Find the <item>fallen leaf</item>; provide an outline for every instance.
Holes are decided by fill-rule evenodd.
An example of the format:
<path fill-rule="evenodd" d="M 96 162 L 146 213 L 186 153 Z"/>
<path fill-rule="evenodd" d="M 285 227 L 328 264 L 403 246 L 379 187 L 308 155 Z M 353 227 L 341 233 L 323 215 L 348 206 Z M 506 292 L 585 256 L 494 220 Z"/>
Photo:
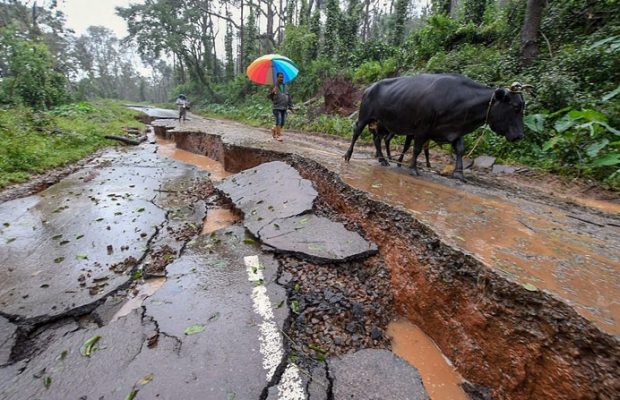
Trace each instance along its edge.
<path fill-rule="evenodd" d="M 94 347 L 101 338 L 101 336 L 97 335 L 95 335 L 90 338 L 84 342 L 84 343 L 80 349 L 80 352 L 83 356 L 90 357 L 93 351 L 96 351 L 96 348 Z"/>
<path fill-rule="evenodd" d="M 538 290 L 537 287 L 530 283 L 528 283 L 521 285 L 527 290 L 533 292 Z"/>
<path fill-rule="evenodd" d="M 8 244 L 16 240 L 16 238 L 14 237 L 10 237 L 12 238 L 7 238 L 6 241 L 7 245 Z"/>
<path fill-rule="evenodd" d="M 61 238 L 62 238 L 63 235 L 61 234 L 56 235 L 52 236 L 52 240 L 57 240 Z"/>
<path fill-rule="evenodd" d="M 63 260 L 64 262 L 64 257 L 58 257 L 54 259 L 54 263 L 58 263 L 57 264 L 62 262 Z"/>
<path fill-rule="evenodd" d="M 303 224 L 307 224 L 309 220 L 307 219 L 309 218 L 304 218 L 300 220 L 299 223 L 300 224 L 305 225 Z"/>
<path fill-rule="evenodd" d="M 202 332 L 204 331 L 205 327 L 203 324 L 195 324 L 188 327 L 184 330 L 184 334 L 187 335 L 191 335 Z"/>
<path fill-rule="evenodd" d="M 44 385 L 47 390 L 51 385 L 52 381 L 52 380 L 50 376 L 46 376 L 43 380 Z"/>
<path fill-rule="evenodd" d="M 85 235 L 81 234 L 77 236 L 76 239 L 77 240 L 78 240 L 84 237 L 84 236 Z"/>
<path fill-rule="evenodd" d="M 139 384 L 143 386 L 147 384 L 153 380 L 155 374 L 151 373 L 142 378 L 142 379 L 138 381 L 138 385 Z"/>
<path fill-rule="evenodd" d="M 243 243 L 248 244 L 254 244 L 255 242 L 254 240 L 250 238 L 247 238 L 243 240 Z"/>
<path fill-rule="evenodd" d="M 140 212 L 144 212 L 145 210 L 145 208 L 139 208 L 135 211 Z"/>
<path fill-rule="evenodd" d="M 79 260 L 87 260 L 88 258 L 88 256 L 87 255 L 79 254 L 77 256 L 76 254 L 76 259 Z"/>

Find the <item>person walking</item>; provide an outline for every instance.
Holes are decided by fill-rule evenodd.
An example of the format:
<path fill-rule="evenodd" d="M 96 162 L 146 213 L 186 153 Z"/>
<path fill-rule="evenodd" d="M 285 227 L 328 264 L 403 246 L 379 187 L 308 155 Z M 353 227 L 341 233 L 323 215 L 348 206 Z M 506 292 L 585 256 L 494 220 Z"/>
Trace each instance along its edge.
<path fill-rule="evenodd" d="M 187 99 L 185 95 L 181 93 L 181 94 L 177 97 L 176 104 L 179 108 L 179 122 L 184 121 L 186 121 L 186 114 L 190 107 L 190 103 Z"/>
<path fill-rule="evenodd" d="M 270 90 L 268 96 L 272 102 L 272 109 L 275 119 L 275 125 L 271 129 L 273 138 L 279 141 L 282 141 L 281 135 L 287 114 L 287 110 L 293 110 L 293 105 L 292 100 L 287 87 L 284 83 L 284 75 L 280 72 L 276 75 L 277 82 Z"/>

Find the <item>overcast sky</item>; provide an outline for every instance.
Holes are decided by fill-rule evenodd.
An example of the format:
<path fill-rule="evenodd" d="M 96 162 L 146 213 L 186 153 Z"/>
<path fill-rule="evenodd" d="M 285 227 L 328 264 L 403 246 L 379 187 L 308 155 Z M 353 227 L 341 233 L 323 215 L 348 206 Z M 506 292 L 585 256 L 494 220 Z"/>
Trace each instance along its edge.
<path fill-rule="evenodd" d="M 117 37 L 121 38 L 127 35 L 127 26 L 123 19 L 119 17 L 115 14 L 115 7 L 138 3 L 143 3 L 143 0 L 61 0 L 59 3 L 59 8 L 65 15 L 67 20 L 66 25 L 75 31 L 78 35 L 84 33 L 89 26 L 104 26 L 114 31 Z"/>

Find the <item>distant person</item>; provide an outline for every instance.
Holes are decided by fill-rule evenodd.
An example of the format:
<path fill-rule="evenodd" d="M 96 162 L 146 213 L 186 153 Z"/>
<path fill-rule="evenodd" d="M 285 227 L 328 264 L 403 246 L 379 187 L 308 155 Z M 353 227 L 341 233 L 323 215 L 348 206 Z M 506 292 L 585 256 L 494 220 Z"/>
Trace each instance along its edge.
<path fill-rule="evenodd" d="M 179 108 L 179 122 L 184 121 L 186 121 L 186 114 L 187 110 L 189 110 L 190 106 L 190 102 L 189 102 L 184 94 L 179 94 L 178 98 L 177 96 L 176 104 Z"/>
<path fill-rule="evenodd" d="M 277 80 L 276 85 L 272 86 L 268 95 L 272 102 L 272 109 L 275 119 L 275 125 L 271 129 L 273 138 L 279 141 L 282 140 L 281 135 L 282 129 L 284 125 L 287 113 L 287 110 L 292 110 L 293 106 L 291 97 L 288 91 L 288 87 L 283 82 L 284 78 L 282 72 L 276 74 Z"/>

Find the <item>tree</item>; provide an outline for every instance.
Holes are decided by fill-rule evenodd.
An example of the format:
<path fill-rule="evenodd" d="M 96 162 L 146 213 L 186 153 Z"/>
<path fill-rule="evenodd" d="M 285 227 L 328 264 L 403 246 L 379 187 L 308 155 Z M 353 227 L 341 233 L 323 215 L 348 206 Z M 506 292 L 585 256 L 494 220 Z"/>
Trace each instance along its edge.
<path fill-rule="evenodd" d="M 258 49 L 257 32 L 255 12 L 254 8 L 252 4 L 250 4 L 247 21 L 245 25 L 245 32 L 244 45 L 245 47 L 243 51 L 244 57 L 241 67 L 242 71 L 245 71 L 245 69 L 254 59 L 258 53 Z"/>
<path fill-rule="evenodd" d="M 234 76 L 234 68 L 235 70 L 233 51 L 233 29 L 231 23 L 227 23 L 227 26 L 225 40 L 225 53 L 226 57 L 225 74 L 226 80 L 231 80 Z"/>
<path fill-rule="evenodd" d="M 394 22 L 390 38 L 390 44 L 397 46 L 402 45 L 404 39 L 405 29 L 405 21 L 407 16 L 408 8 L 408 0 L 396 0 L 394 18 Z"/>
<path fill-rule="evenodd" d="M 528 65 L 538 57 L 538 34 L 540 27 L 543 12 L 545 5 L 545 0 L 528 0 L 521 35 L 521 47 L 522 65 Z"/>
<path fill-rule="evenodd" d="M 320 11 L 318 7 L 316 7 L 313 13 L 312 17 L 310 21 L 310 31 L 313 35 L 312 43 L 309 46 L 309 55 L 310 59 L 316 59 L 320 53 L 321 24 L 320 15 Z"/>
<path fill-rule="evenodd" d="M 338 0 L 327 0 L 326 7 L 325 38 L 323 45 L 323 53 L 329 57 L 333 57 L 335 55 L 338 48 L 338 29 L 340 22 L 340 16 L 341 12 L 339 7 Z"/>
<path fill-rule="evenodd" d="M 3 77 L 0 83 L 0 100 L 5 103 L 14 104 L 22 103 L 37 109 L 46 109 L 62 103 L 66 99 L 67 95 L 65 87 L 66 81 L 64 74 L 55 68 L 53 57 L 44 43 L 37 43 L 16 37 L 14 30 L 8 28 L 0 30 L 0 59 L 4 60 Z"/>
<path fill-rule="evenodd" d="M 483 19 L 484 13 L 486 9 L 487 4 L 487 0 L 463 0 L 464 18 L 465 22 L 471 22 L 477 25 L 481 24 Z"/>

